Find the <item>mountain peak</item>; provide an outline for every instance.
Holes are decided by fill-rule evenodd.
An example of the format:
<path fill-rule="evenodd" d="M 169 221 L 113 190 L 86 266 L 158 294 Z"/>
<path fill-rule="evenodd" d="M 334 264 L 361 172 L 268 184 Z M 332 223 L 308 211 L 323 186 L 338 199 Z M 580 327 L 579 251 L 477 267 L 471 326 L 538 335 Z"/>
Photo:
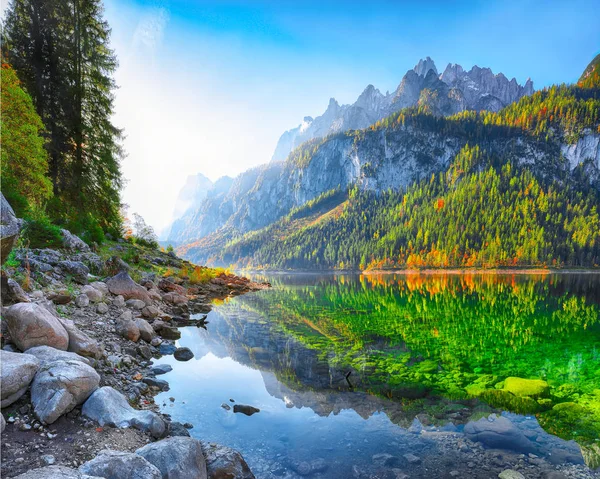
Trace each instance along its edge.
<path fill-rule="evenodd" d="M 438 72 L 434 62 L 428 55 L 425 59 L 421 59 L 418 63 L 413 70 L 419 75 L 425 77 L 430 70 L 433 70 L 437 76 Z"/>

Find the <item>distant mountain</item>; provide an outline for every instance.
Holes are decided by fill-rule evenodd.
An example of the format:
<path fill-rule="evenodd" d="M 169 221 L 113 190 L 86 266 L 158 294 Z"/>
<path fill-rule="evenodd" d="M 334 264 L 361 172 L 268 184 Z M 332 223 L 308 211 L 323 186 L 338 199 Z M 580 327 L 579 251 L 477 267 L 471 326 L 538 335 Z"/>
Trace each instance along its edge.
<path fill-rule="evenodd" d="M 328 107 L 322 115 L 315 118 L 306 115 L 299 126 L 283 133 L 276 146 L 272 161 L 283 161 L 291 151 L 306 141 L 345 131 L 365 128 L 382 119 L 404 108 L 417 105 L 426 107 L 433 113 L 441 115 L 451 115 L 464 110 L 486 110 L 495 112 L 526 95 L 533 94 L 533 83 L 528 79 L 524 86 L 519 85 L 515 79 L 509 80 L 501 73 L 496 75 L 488 68 L 475 67 L 466 72 L 460 65 L 449 64 L 440 76 L 433 60 L 428 57 L 419 61 L 413 69 L 408 71 L 395 91 L 384 95 L 372 85 L 368 85 L 353 104 L 340 106 L 334 98 L 330 99 Z"/>

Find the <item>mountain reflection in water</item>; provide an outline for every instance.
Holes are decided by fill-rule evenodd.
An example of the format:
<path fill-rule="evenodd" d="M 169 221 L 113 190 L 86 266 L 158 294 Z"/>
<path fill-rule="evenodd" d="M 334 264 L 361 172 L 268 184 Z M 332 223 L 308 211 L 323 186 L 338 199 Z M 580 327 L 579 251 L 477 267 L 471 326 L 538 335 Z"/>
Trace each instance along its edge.
<path fill-rule="evenodd" d="M 576 467 L 585 478 L 583 462 L 597 467 L 600 424 L 600 378 L 599 275 L 531 276 L 472 275 L 420 276 L 297 275 L 269 277 L 273 289 L 241 296 L 218 306 L 209 315 L 208 330 L 183 327 L 180 345 L 190 347 L 196 358 L 184 364 L 166 356 L 159 361 L 175 367 L 165 377 L 172 389 L 156 398 L 174 419 L 195 424 L 192 435 L 239 449 L 258 477 L 403 477 L 427 477 L 431 470 L 457 471 L 465 477 L 492 477 L 520 461 L 525 477 L 543 477 L 554 467 Z M 503 380 L 509 377 L 546 379 L 551 389 L 540 397 L 516 396 L 504 390 Z M 230 399 L 262 409 L 250 418 L 220 407 Z"/>

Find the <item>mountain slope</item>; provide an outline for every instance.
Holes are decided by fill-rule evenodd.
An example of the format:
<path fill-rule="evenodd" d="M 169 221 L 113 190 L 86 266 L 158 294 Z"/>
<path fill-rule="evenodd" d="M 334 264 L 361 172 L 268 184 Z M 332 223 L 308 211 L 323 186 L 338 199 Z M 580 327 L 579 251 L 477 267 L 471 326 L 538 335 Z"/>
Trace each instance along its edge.
<path fill-rule="evenodd" d="M 377 202 L 387 190 L 393 190 L 398 202 L 405 188 L 424 188 L 432 177 L 438 182 L 450 171 L 467 148 L 478 148 L 484 158 L 470 174 L 475 175 L 485 171 L 489 176 L 468 178 L 460 181 L 475 181 L 474 192 L 499 182 L 509 189 L 514 185 L 502 174 L 504 166 L 509 164 L 517 183 L 524 178 L 537 182 L 537 188 L 547 197 L 564 188 L 564 195 L 559 202 L 565 210 L 532 210 L 535 215 L 558 215 L 564 219 L 570 204 L 577 210 L 573 222 L 594 223 L 600 164 L 600 90 L 596 87 L 585 88 L 561 86 L 537 92 L 497 112 L 463 112 L 448 118 L 432 115 L 427 105 L 399 112 L 363 130 L 342 133 L 310 141 L 295 150 L 285 163 L 272 163 L 262 168 L 253 186 L 236 199 L 237 209 L 219 230 L 187 246 L 180 252 L 198 261 L 249 266 L 285 267 L 358 267 L 365 264 L 360 256 L 374 246 L 369 243 L 356 242 L 358 253 L 346 260 L 333 259 L 332 249 L 343 243 L 350 249 L 348 238 L 360 233 L 360 229 L 349 229 L 343 222 L 329 237 L 320 233 L 322 242 L 330 242 L 328 249 L 302 250 L 313 240 L 287 241 L 289 235 L 305 231 L 309 224 L 291 222 L 271 230 L 269 226 L 296 208 L 331 190 L 345 191 L 349 188 Z M 544 254 L 523 254 L 503 245 L 515 244 L 514 233 L 524 241 L 526 236 L 512 229 L 501 231 L 502 244 L 496 248 L 503 253 L 488 263 L 479 257 L 483 243 L 473 250 L 480 265 L 509 264 L 508 258 L 517 258 L 516 264 L 542 264 L 554 259 L 565 264 L 596 264 L 597 230 L 588 233 L 591 240 L 585 243 L 586 253 L 564 253 L 555 248 L 558 243 L 569 244 L 568 234 L 576 236 L 576 232 L 554 225 L 551 229 L 555 235 L 544 240 L 550 245 Z M 408 232 L 395 240 L 387 254 L 366 259 L 366 264 L 375 264 L 393 257 L 395 264 L 409 259 L 398 256 L 400 250 L 409 251 L 410 236 Z M 361 219 L 360 211 L 352 208 L 333 211 L 331 215 L 352 216 L 364 230 L 370 229 L 372 219 Z M 548 224 L 539 221 L 532 225 L 520 224 L 525 231 L 549 228 Z M 380 238 L 399 227 L 392 220 L 378 234 Z M 526 189 L 511 189 L 504 199 L 526 195 Z M 419 250 L 411 252 L 425 258 L 421 264 L 439 264 Z M 302 258 L 287 265 L 284 258 L 296 258 L 294 251 L 302 251 Z M 278 258 L 262 254 L 269 249 L 278 251 Z M 462 220 L 471 224 L 477 217 L 463 216 Z M 456 255 L 448 264 L 463 265 Z M 438 199 L 427 198 L 431 205 Z M 509 203 L 502 203 L 510 211 Z M 285 226 L 285 232 L 276 229 Z"/>
<path fill-rule="evenodd" d="M 431 110 L 438 114 L 449 115 L 468 109 L 477 111 L 484 110 L 496 111 L 526 95 L 533 93 L 533 84 L 529 79 L 523 87 L 514 78 L 509 81 L 502 73 L 494 75 L 490 69 L 475 66 L 469 71 L 465 71 L 460 65 L 449 64 L 440 76 L 432 59 L 427 57 L 406 73 L 401 82 L 395 91 L 384 95 L 372 85 L 368 85 L 358 98 L 354 104 L 340 106 L 335 99 L 331 98 L 327 109 L 322 115 L 315 118 L 306 117 L 298 127 L 284 132 L 279 141 L 271 161 L 283 161 L 293 149 L 306 141 L 345 131 L 365 128 L 399 110 L 411 106 L 428 104 Z"/>

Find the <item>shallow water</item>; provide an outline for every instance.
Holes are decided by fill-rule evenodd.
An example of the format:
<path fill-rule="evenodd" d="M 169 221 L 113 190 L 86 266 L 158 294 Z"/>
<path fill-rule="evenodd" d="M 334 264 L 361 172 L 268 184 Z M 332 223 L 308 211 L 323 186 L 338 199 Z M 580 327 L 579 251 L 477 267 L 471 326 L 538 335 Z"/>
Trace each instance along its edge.
<path fill-rule="evenodd" d="M 495 477 L 503 468 L 518 467 L 528 477 L 545 477 L 550 468 L 584 464 L 597 466 L 600 418 L 600 275 L 497 276 L 308 275 L 270 276 L 274 288 L 238 297 L 216 306 L 208 316 L 208 328 L 184 327 L 179 345 L 189 347 L 196 357 L 185 364 L 167 356 L 157 362 L 172 364 L 173 371 L 161 377 L 169 381 L 171 389 L 156 398 L 172 419 L 195 424 L 191 434 L 206 441 L 221 443 L 241 451 L 257 477 L 403 477 L 453 477 L 449 473 L 457 470 L 464 477 Z M 546 380 L 551 388 L 536 398 L 519 398 L 504 390 L 504 380 L 509 376 Z M 495 422 L 501 413 L 510 430 L 494 442 L 472 434 L 475 421 Z M 222 408 L 234 402 L 258 407 L 261 411 L 250 417 Z M 582 466 L 578 466 L 579 477 L 588 477 Z"/>

